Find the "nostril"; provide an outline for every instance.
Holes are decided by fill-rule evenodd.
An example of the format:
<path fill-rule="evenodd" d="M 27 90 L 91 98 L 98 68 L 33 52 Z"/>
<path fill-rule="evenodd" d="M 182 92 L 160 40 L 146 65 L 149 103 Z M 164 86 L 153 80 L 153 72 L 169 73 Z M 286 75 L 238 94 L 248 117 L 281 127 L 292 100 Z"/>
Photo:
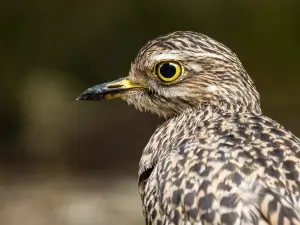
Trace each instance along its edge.
<path fill-rule="evenodd" d="M 107 86 L 108 89 L 113 88 L 119 88 L 123 86 L 122 84 L 112 84 Z"/>

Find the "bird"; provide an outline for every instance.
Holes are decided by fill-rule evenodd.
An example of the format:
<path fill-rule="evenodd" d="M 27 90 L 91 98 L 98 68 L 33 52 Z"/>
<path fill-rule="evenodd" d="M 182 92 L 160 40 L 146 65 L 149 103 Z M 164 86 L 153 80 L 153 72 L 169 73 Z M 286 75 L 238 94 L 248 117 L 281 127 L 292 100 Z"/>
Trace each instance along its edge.
<path fill-rule="evenodd" d="M 268 225 L 300 225 L 300 181 L 299 177 L 300 167 L 300 139 L 277 122 L 263 114 L 260 104 L 260 96 L 253 81 L 235 53 L 223 44 L 201 33 L 190 31 L 176 31 L 155 38 L 149 41 L 142 47 L 131 65 L 131 69 L 126 77 L 91 87 L 82 93 L 76 100 L 102 100 L 119 98 L 142 111 L 149 111 L 161 117 L 162 121 L 156 129 L 142 152 L 138 172 L 138 189 L 142 202 L 142 208 L 146 225 L 209 225 Z"/>

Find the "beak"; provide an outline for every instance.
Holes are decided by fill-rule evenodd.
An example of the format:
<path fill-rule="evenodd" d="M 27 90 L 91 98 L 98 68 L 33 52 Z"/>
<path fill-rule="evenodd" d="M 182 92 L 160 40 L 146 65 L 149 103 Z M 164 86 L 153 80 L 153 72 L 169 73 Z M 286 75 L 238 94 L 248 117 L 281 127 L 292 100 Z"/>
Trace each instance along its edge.
<path fill-rule="evenodd" d="M 88 89 L 79 96 L 76 100 L 104 100 L 108 99 L 117 98 L 121 95 L 120 94 L 132 89 L 139 88 L 143 88 L 144 86 L 134 83 L 130 80 L 126 78 L 123 78 L 110 82 L 97 85 Z"/>

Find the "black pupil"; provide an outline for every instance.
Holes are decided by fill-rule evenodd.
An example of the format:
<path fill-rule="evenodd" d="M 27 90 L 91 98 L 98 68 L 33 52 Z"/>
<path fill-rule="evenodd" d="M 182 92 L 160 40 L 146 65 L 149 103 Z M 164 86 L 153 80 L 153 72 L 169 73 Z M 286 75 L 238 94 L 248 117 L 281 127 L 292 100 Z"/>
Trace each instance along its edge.
<path fill-rule="evenodd" d="M 160 67 L 160 71 L 159 71 L 161 75 L 165 78 L 172 78 L 176 73 L 176 68 L 174 64 L 170 63 L 165 63 Z"/>

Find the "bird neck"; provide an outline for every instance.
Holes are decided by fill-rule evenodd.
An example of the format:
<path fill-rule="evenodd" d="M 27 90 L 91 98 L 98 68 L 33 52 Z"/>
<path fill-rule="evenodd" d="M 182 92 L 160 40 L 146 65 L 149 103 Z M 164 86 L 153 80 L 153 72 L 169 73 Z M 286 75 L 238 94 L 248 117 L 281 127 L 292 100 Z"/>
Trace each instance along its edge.
<path fill-rule="evenodd" d="M 223 99 L 216 102 L 211 102 L 208 104 L 199 104 L 196 108 L 196 110 L 203 111 L 217 111 L 221 113 L 239 114 L 248 113 L 254 114 L 257 115 L 261 115 L 262 113 L 259 102 L 257 101 L 250 102 L 244 101 L 236 101 L 233 99 Z"/>
<path fill-rule="evenodd" d="M 245 110 L 244 107 L 236 108 L 231 107 L 231 105 L 225 104 L 212 105 L 214 104 L 206 105 L 199 105 L 199 107 L 187 109 L 180 114 L 169 118 L 161 123 L 153 134 L 143 152 L 140 163 L 139 170 L 140 175 L 144 172 L 154 167 L 160 158 L 175 150 L 185 142 L 189 142 L 187 137 L 199 136 L 200 132 L 203 140 L 211 139 L 209 129 L 222 121 L 229 117 L 240 116 L 244 114 L 248 114 L 260 115 L 259 111 Z"/>

